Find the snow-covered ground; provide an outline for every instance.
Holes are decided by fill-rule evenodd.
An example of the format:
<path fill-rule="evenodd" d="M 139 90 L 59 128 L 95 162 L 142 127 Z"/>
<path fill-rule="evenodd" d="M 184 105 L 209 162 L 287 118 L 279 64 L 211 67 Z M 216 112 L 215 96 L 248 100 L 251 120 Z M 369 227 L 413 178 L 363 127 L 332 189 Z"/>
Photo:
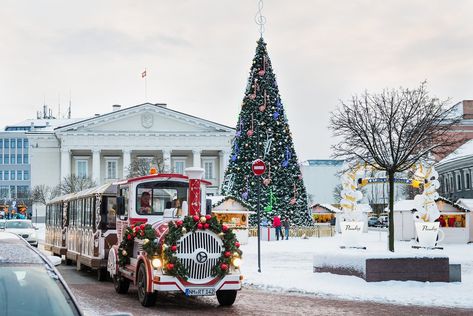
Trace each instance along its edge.
<path fill-rule="evenodd" d="M 407 305 L 442 306 L 473 308 L 473 301 L 471 297 L 473 290 L 473 244 L 453 245 L 444 245 L 444 250 L 434 250 L 430 251 L 411 249 L 411 242 L 395 242 L 396 254 L 390 254 L 387 250 L 387 232 L 381 232 L 371 231 L 362 237 L 367 250 L 345 250 L 348 258 L 359 252 L 361 256 L 365 256 L 367 252 L 375 255 L 397 256 L 417 254 L 431 256 L 448 256 L 451 263 L 461 264 L 462 276 L 462 282 L 449 283 L 405 281 L 367 282 L 358 277 L 337 275 L 326 273 L 313 273 L 313 263 L 314 255 L 331 255 L 343 252 L 339 247 L 341 243 L 341 236 L 303 239 L 297 238 L 281 241 L 261 242 L 261 273 L 258 272 L 257 247 L 257 238 L 249 238 L 249 244 L 242 245 L 244 264 L 241 269 L 244 276 L 244 284 L 271 291 L 305 293 L 315 294 L 319 296 L 355 300 L 365 300 Z M 37 224 L 40 239 L 44 241 L 44 224 Z"/>
<path fill-rule="evenodd" d="M 261 242 L 261 273 L 258 272 L 257 247 L 257 238 L 250 238 L 248 244 L 241 247 L 244 253 L 244 264 L 241 269 L 245 277 L 244 283 L 271 291 L 310 293 L 322 296 L 354 300 L 366 300 L 407 305 L 444 306 L 473 308 L 473 301 L 470 296 L 473 291 L 473 244 L 455 245 L 444 245 L 444 250 L 421 250 L 411 249 L 411 242 L 396 242 L 395 246 L 396 252 L 395 256 L 407 255 L 412 256 L 416 254 L 432 256 L 448 256 L 451 263 L 461 264 L 462 276 L 462 282 L 449 283 L 431 282 L 401 281 L 367 282 L 358 277 L 337 275 L 326 273 L 313 273 L 313 260 L 315 255 L 340 253 L 341 235 L 333 237 L 303 239 L 297 238 L 281 241 Z M 346 250 L 348 255 L 353 257 L 353 252 L 359 252 L 362 257 L 365 252 L 390 255 L 387 249 L 387 233 L 371 231 L 362 237 L 367 250 Z"/>

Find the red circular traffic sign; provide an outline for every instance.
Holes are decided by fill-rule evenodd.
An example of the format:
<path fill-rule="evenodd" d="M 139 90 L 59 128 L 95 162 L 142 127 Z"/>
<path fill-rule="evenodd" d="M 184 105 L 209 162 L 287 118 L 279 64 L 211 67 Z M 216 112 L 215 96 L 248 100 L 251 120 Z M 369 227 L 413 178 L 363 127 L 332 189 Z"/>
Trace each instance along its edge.
<path fill-rule="evenodd" d="M 254 174 L 254 175 L 258 176 L 262 175 L 265 171 L 266 170 L 266 166 L 264 162 L 260 159 L 256 159 L 252 164 L 252 170 Z"/>

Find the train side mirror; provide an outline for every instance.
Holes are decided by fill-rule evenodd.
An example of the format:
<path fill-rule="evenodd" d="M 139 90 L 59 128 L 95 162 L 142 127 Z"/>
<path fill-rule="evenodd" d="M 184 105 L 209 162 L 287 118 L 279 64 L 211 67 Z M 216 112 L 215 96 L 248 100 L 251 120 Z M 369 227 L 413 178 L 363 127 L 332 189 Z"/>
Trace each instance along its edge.
<path fill-rule="evenodd" d="M 125 198 L 123 196 L 119 196 L 118 198 L 117 196 L 117 214 L 118 216 L 122 216 L 125 215 Z"/>

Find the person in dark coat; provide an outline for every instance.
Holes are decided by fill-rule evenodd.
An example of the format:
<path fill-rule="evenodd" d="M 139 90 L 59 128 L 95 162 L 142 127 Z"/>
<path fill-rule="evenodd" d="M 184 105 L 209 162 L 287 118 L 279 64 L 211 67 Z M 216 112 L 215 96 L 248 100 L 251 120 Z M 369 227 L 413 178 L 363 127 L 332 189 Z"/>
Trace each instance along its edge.
<path fill-rule="evenodd" d="M 285 233 L 285 239 L 288 240 L 289 234 L 290 225 L 287 217 L 285 217 L 283 222 L 282 225 L 284 227 Z"/>

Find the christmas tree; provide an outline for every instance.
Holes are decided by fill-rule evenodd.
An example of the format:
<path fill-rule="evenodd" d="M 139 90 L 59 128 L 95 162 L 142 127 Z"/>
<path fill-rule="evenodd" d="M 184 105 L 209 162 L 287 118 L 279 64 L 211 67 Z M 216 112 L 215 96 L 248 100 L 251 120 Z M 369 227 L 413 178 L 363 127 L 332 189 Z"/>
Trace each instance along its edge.
<path fill-rule="evenodd" d="M 278 88 L 264 40 L 260 38 L 257 44 L 256 52 L 251 69 L 236 129 L 236 134 L 232 143 L 232 150 L 222 189 L 222 193 L 240 200 L 250 207 L 253 211 L 257 211 L 258 185 L 261 185 L 260 192 L 260 204 L 261 216 L 271 219 L 276 215 L 289 218 L 290 222 L 297 225 L 310 225 L 311 221 L 308 211 L 306 192 L 294 147 L 287 119 L 279 93 Z M 266 163 L 266 172 L 261 176 L 255 176 L 251 168 L 253 161 L 259 158 Z M 256 216 L 252 215 L 250 219 L 251 224 L 256 224 Z"/>

